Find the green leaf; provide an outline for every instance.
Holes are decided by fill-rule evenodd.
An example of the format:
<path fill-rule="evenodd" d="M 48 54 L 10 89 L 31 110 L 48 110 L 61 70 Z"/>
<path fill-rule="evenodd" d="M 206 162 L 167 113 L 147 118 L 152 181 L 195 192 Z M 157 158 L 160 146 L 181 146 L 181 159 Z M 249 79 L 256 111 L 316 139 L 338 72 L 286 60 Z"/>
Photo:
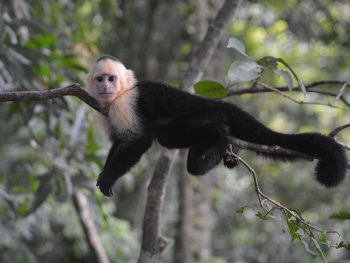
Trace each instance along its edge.
<path fill-rule="evenodd" d="M 300 239 L 300 235 L 299 235 L 298 231 L 300 228 L 295 220 L 288 220 L 287 224 L 289 229 L 289 231 L 293 242 L 296 239 Z"/>
<path fill-rule="evenodd" d="M 35 193 L 38 189 L 40 184 L 39 183 L 37 179 L 37 177 L 31 175 L 30 177 L 29 175 L 29 184 L 32 192 Z"/>
<path fill-rule="evenodd" d="M 294 77 L 298 82 L 299 87 L 303 93 L 305 97 L 307 91 L 302 81 L 295 72 L 292 68 L 286 61 L 281 58 L 277 58 L 277 61 L 282 64 L 290 70 L 290 71 Z"/>
<path fill-rule="evenodd" d="M 262 213 L 259 212 L 255 214 L 256 216 L 257 217 L 261 219 L 266 221 L 267 220 L 268 220 L 267 216 L 262 214 Z"/>
<path fill-rule="evenodd" d="M 257 61 L 258 64 L 264 67 L 269 68 L 272 70 L 277 69 L 278 64 L 277 63 L 277 58 L 271 56 L 267 56 L 262 58 Z"/>
<path fill-rule="evenodd" d="M 42 35 L 36 36 L 30 39 L 26 44 L 27 47 L 31 49 L 37 49 L 41 47 L 47 47 L 52 46 L 55 42 L 57 38 L 57 36 L 53 34 L 45 34 L 47 35 Z"/>
<path fill-rule="evenodd" d="M 328 262 L 327 261 L 321 248 L 318 242 L 313 238 L 311 238 L 312 241 L 318 253 L 319 257 L 321 257 L 321 258 L 324 263 Z"/>
<path fill-rule="evenodd" d="M 236 213 L 239 214 L 243 214 L 244 211 L 247 207 L 248 206 L 244 206 L 236 210 Z"/>
<path fill-rule="evenodd" d="M 242 55 L 246 57 L 248 57 L 247 53 L 246 55 L 246 50 L 244 44 L 239 40 L 235 38 L 231 37 L 230 39 L 229 37 L 229 41 L 227 47 L 228 48 L 233 48 L 237 51 Z"/>
<path fill-rule="evenodd" d="M 277 69 L 273 71 L 275 72 L 274 73 L 279 76 L 280 76 L 284 79 L 287 84 L 289 91 L 292 91 L 293 89 L 293 80 L 291 74 L 287 71 Z"/>
<path fill-rule="evenodd" d="M 222 98 L 226 96 L 227 96 L 227 90 L 221 83 L 213 81 L 209 81 L 207 80 L 205 81 L 200 81 L 195 84 L 194 89 L 196 94 L 210 98 L 216 99 L 218 98 Z"/>
<path fill-rule="evenodd" d="M 327 233 L 324 231 L 322 231 L 320 235 L 320 243 L 326 245 L 328 244 L 327 239 Z"/>
<path fill-rule="evenodd" d="M 350 219 L 350 212 L 344 211 L 340 211 L 336 213 L 333 213 L 330 217 L 330 219 L 348 220 Z"/>
<path fill-rule="evenodd" d="M 42 76 L 47 76 L 45 77 L 51 78 L 52 74 L 51 73 L 51 69 L 46 65 L 40 65 L 37 69 L 37 73 Z"/>
<path fill-rule="evenodd" d="M 253 60 L 249 58 L 243 57 L 242 57 L 238 59 L 233 63 L 232 63 L 228 71 L 228 81 L 229 85 L 233 85 L 239 83 L 255 80 L 260 77 L 260 76 L 262 72 L 262 67 Z"/>
<path fill-rule="evenodd" d="M 29 199 L 25 199 L 20 205 L 16 207 L 16 209 L 19 215 L 24 216 L 26 216 L 28 214 L 29 206 Z"/>
<path fill-rule="evenodd" d="M 281 58 L 277 58 L 272 56 L 267 56 L 262 58 L 257 61 L 258 64 L 264 67 L 269 68 L 277 75 L 282 77 L 286 82 L 289 90 L 291 91 L 293 88 L 293 81 L 292 76 L 297 80 L 299 87 L 305 96 L 307 92 L 307 91 L 302 81 L 295 72 L 292 68 L 286 61 Z M 286 67 L 289 71 L 279 70 L 278 67 L 278 63 L 280 63 Z"/>

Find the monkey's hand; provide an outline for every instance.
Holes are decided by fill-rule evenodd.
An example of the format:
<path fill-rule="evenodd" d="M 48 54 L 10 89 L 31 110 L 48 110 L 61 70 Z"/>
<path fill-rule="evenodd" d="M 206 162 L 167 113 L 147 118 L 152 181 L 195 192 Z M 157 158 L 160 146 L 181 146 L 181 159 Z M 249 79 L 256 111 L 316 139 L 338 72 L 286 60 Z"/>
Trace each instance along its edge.
<path fill-rule="evenodd" d="M 96 184 L 99 188 L 102 193 L 106 196 L 108 197 L 112 197 L 113 196 L 112 185 L 113 187 L 113 182 L 110 182 L 110 180 L 106 180 L 106 176 L 103 176 L 103 171 L 99 176 Z"/>

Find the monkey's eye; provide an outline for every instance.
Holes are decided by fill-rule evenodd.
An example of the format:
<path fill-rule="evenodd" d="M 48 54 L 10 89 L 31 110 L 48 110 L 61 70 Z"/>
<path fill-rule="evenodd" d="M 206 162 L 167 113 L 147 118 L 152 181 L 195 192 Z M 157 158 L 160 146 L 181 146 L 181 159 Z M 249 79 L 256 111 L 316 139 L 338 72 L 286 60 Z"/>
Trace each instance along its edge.
<path fill-rule="evenodd" d="M 109 76 L 108 79 L 109 82 L 114 82 L 116 77 L 114 76 Z"/>
<path fill-rule="evenodd" d="M 103 77 L 102 76 L 98 76 L 97 78 L 96 76 L 96 79 L 98 82 L 102 82 L 103 81 Z"/>

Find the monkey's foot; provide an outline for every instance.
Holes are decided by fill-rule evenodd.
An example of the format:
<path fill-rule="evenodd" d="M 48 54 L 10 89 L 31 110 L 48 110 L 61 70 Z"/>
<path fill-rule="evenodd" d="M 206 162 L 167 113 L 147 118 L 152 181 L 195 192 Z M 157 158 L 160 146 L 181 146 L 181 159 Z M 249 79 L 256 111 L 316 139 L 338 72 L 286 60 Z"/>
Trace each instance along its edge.
<path fill-rule="evenodd" d="M 229 154 L 225 154 L 223 158 L 223 162 L 226 167 L 230 169 L 231 169 L 237 166 L 239 162 L 239 159 L 235 156 L 233 156 Z"/>
<path fill-rule="evenodd" d="M 230 169 L 231 169 L 237 166 L 239 162 L 239 161 L 238 157 L 232 154 L 231 151 L 227 150 L 224 155 L 223 158 L 223 162 L 226 167 Z M 231 147 L 232 151 L 234 154 L 238 154 L 240 148 L 236 147 Z"/>

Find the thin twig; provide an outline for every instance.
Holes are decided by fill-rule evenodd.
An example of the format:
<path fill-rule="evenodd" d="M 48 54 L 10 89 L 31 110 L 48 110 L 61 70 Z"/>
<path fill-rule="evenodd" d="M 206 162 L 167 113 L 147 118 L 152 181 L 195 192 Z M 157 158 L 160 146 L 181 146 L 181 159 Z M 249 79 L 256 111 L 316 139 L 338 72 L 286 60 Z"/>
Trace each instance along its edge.
<path fill-rule="evenodd" d="M 260 206 L 263 208 L 265 207 L 262 204 L 264 200 L 261 199 L 261 197 L 273 204 L 281 210 L 288 213 L 294 217 L 297 221 L 303 224 L 309 228 L 314 230 L 318 232 L 323 232 L 322 230 L 305 221 L 301 215 L 298 212 L 294 211 L 283 205 L 277 201 L 269 197 L 269 196 L 262 192 L 259 186 L 257 175 L 253 168 L 243 159 L 232 151 L 232 147 L 230 147 L 230 152 L 229 152 L 231 155 L 239 160 L 239 162 L 243 164 L 253 176 L 254 182 L 255 190 L 257 194 Z M 335 233 L 340 234 L 336 231 L 325 231 L 328 233 Z"/>
<path fill-rule="evenodd" d="M 85 234 L 86 240 L 90 248 L 91 253 L 94 257 L 94 262 L 101 263 L 110 263 L 109 259 L 105 250 L 103 246 L 102 241 L 98 232 L 92 216 L 89 207 L 88 201 L 85 195 L 76 187 L 73 192 L 73 201 L 75 209 L 78 215 Z"/>
<path fill-rule="evenodd" d="M 294 99 L 294 98 L 281 91 L 277 88 L 270 86 L 264 83 L 259 83 L 259 85 L 267 89 L 269 89 L 275 92 L 292 101 L 298 104 L 303 105 L 318 105 L 325 106 L 333 108 L 338 108 L 337 106 L 330 103 L 314 102 L 306 102 L 308 101 Z"/>
<path fill-rule="evenodd" d="M 320 90 L 315 88 L 327 85 L 337 85 L 339 84 L 344 85 L 345 82 L 349 86 L 350 81 L 336 80 L 325 80 L 313 82 L 305 86 L 306 90 L 310 92 L 333 97 L 337 97 L 340 93 L 335 92 L 331 92 L 327 90 Z M 247 88 L 236 89 L 229 89 L 228 96 L 231 96 L 247 94 L 263 93 L 270 92 L 275 92 L 275 91 L 266 87 L 259 82 L 254 82 L 251 86 Z M 289 86 L 276 86 L 275 89 L 281 92 L 289 91 Z M 347 107 L 350 107 L 350 102 L 346 100 L 346 98 L 343 93 L 339 98 Z M 301 92 L 298 86 L 292 88 L 292 92 Z"/>
<path fill-rule="evenodd" d="M 338 94 L 337 95 L 335 99 L 333 104 L 334 104 L 335 106 L 338 101 L 343 95 L 345 90 L 348 86 L 349 84 L 348 82 L 344 82 L 344 83 L 341 87 Z"/>
<path fill-rule="evenodd" d="M 339 127 L 338 127 L 332 131 L 330 132 L 328 136 L 330 137 L 334 137 L 340 132 L 345 129 L 350 127 L 350 123 L 343 125 Z"/>
<path fill-rule="evenodd" d="M 258 182 L 257 176 L 255 172 L 248 163 L 244 161 L 244 160 L 234 153 L 233 149 L 232 148 L 232 144 L 229 144 L 229 154 L 233 155 L 234 157 L 238 158 L 239 161 L 250 171 L 253 176 L 255 186 L 255 190 L 256 190 L 259 201 L 260 206 L 263 208 L 263 206 L 261 198 L 261 193 Z"/>

